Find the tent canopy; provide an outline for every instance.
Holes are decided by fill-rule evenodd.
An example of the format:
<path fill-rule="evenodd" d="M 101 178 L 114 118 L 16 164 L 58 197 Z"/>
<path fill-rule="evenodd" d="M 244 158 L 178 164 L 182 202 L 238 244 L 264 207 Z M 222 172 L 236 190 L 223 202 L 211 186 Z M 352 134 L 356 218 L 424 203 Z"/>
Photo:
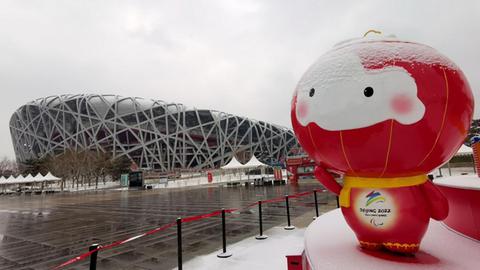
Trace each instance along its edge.
<path fill-rule="evenodd" d="M 238 161 L 235 156 L 233 156 L 230 162 L 222 167 L 220 168 L 225 169 L 238 169 L 246 167 Z"/>
<path fill-rule="evenodd" d="M 225 169 L 234 169 L 249 168 L 263 166 L 267 166 L 267 165 L 259 161 L 255 156 L 254 154 L 246 164 L 242 164 L 236 159 L 235 155 L 230 162 L 222 167 L 220 168 Z"/>
<path fill-rule="evenodd" d="M 30 174 L 29 174 L 25 177 L 22 175 L 15 177 L 12 174 L 10 177 L 6 178 L 2 176 L 1 178 L 0 176 L 0 185 L 19 184 L 31 183 L 35 183 L 49 181 L 58 181 L 62 179 L 53 175 L 49 172 L 44 176 L 40 173 L 39 173 L 34 177 Z"/>
<path fill-rule="evenodd" d="M 62 179 L 60 178 L 59 178 L 53 175 L 49 172 L 44 176 L 44 180 L 47 181 L 57 181 Z"/>
<path fill-rule="evenodd" d="M 38 173 L 32 180 L 36 182 L 39 182 L 44 180 L 44 176 L 40 173 Z"/>
<path fill-rule="evenodd" d="M 252 158 L 247 162 L 249 163 L 245 164 L 245 167 L 254 167 L 265 166 L 267 165 L 263 163 L 258 160 L 255 156 L 256 155 L 252 155 Z"/>
<path fill-rule="evenodd" d="M 7 184 L 12 184 L 16 183 L 15 178 L 13 175 L 9 175 L 11 176 L 7 178 L 6 181 Z"/>

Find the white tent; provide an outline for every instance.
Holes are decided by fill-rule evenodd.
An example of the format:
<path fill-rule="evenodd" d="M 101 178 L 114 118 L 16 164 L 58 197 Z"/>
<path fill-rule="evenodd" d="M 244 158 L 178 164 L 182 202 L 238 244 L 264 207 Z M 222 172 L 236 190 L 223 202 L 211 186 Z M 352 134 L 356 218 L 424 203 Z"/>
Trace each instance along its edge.
<path fill-rule="evenodd" d="M 245 168 L 246 166 L 240 163 L 234 156 L 230 162 L 222 167 L 220 168 L 225 169 L 238 169 Z"/>
<path fill-rule="evenodd" d="M 32 175 L 30 174 L 28 174 L 25 178 L 24 176 L 23 183 L 32 183 L 34 182 L 33 178 L 34 179 Z"/>
<path fill-rule="evenodd" d="M 9 175 L 11 176 L 6 179 L 6 184 L 17 184 L 15 177 L 13 175 Z"/>
<path fill-rule="evenodd" d="M 256 155 L 252 155 L 252 158 L 243 166 L 248 167 L 253 167 L 266 166 L 266 165 L 258 160 L 255 156 Z"/>
<path fill-rule="evenodd" d="M 44 176 L 44 180 L 47 181 L 58 181 L 62 179 L 60 178 L 59 178 L 53 175 L 49 172 Z"/>
<path fill-rule="evenodd" d="M 15 178 L 16 183 L 21 184 L 21 183 L 25 183 L 24 179 L 25 180 L 24 176 L 23 178 L 23 175 L 20 174 L 20 175 Z"/>
<path fill-rule="evenodd" d="M 43 182 L 45 180 L 43 175 L 40 173 L 39 173 L 34 177 L 32 178 L 33 182 Z"/>
<path fill-rule="evenodd" d="M 61 179 L 53 175 L 49 172 L 44 176 L 40 173 L 39 173 L 34 177 L 30 174 L 29 174 L 25 177 L 22 175 L 17 176 L 19 177 L 15 177 L 12 175 L 6 179 L 2 175 L 0 178 L 0 185 L 8 185 L 19 184 L 36 183 L 50 181 L 56 181 L 61 180 Z M 43 189 L 43 185 L 42 183 L 42 187 Z"/>

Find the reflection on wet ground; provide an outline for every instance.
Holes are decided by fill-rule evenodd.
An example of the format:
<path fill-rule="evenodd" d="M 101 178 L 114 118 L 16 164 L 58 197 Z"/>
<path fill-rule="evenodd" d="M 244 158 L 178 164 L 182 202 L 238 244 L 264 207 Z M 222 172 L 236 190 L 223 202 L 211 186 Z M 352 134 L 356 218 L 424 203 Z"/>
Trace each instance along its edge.
<path fill-rule="evenodd" d="M 173 221 L 180 216 L 187 216 L 205 213 L 223 208 L 240 208 L 252 202 L 320 188 L 319 184 L 312 182 L 296 186 L 236 187 L 232 188 L 213 186 L 208 186 L 184 189 L 155 190 L 101 191 L 84 193 L 10 196 L 0 196 L 0 269 L 49 269 L 75 256 L 87 251 L 89 245 L 93 243 L 105 244 L 139 234 Z M 170 269 L 176 266 L 176 231 L 175 227 L 100 253 L 98 269 Z M 215 217 L 183 224 L 183 249 L 184 261 L 197 255 L 221 249 L 220 218 Z M 227 231 L 229 244 L 258 233 L 257 208 L 227 215 Z M 284 203 L 263 205 L 264 229 L 286 222 Z M 299 199 L 291 200 L 291 216 L 296 217 L 314 210 L 313 196 L 309 195 Z M 335 200 L 333 196 L 320 192 L 318 196 L 321 209 L 332 208 Z M 88 269 L 88 262 L 84 261 L 68 269 Z"/>

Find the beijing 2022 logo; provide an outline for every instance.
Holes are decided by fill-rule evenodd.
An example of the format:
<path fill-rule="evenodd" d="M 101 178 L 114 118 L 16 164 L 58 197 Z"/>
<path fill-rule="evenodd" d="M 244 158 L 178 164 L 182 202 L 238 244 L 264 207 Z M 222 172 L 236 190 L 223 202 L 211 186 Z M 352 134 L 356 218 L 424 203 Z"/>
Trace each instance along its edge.
<path fill-rule="evenodd" d="M 378 190 L 371 190 L 370 192 L 364 193 L 358 197 L 361 201 L 356 205 L 360 206 L 358 209 L 358 213 L 361 218 L 372 226 L 376 228 L 383 228 L 388 226 L 391 222 L 394 208 L 391 201 L 389 200 L 389 196 L 383 192 Z"/>

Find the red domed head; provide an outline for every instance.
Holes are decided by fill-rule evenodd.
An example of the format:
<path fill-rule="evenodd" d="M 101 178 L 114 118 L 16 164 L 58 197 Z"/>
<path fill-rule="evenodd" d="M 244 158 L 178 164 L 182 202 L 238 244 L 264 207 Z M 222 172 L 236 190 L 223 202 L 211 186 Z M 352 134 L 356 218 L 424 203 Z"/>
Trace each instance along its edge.
<path fill-rule="evenodd" d="M 297 86 L 292 102 L 291 116 L 294 130 L 300 143 L 307 153 L 317 162 L 330 169 L 354 176 L 371 177 L 395 177 L 417 175 L 427 173 L 449 160 L 461 145 L 468 132 L 473 112 L 473 98 L 468 82 L 460 69 L 451 61 L 429 46 L 390 38 L 375 39 L 364 38 L 339 44 L 316 61 L 303 76 Z"/>

